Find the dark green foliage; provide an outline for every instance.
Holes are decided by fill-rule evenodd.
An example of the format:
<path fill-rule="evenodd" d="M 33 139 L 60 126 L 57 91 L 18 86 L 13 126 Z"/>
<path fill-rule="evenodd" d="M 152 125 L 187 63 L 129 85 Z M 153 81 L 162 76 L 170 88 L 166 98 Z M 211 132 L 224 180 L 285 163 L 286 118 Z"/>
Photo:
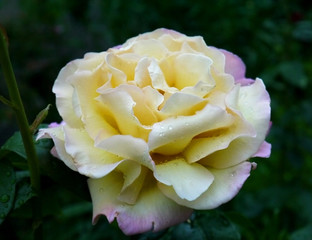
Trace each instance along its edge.
<path fill-rule="evenodd" d="M 63 163 L 50 155 L 51 141 L 45 140 L 36 143 L 42 176 L 43 220 L 43 232 L 46 239 L 202 239 L 258 239 L 263 240 L 289 239 L 294 240 L 311 239 L 312 232 L 312 94 L 312 2 L 305 0 L 294 1 L 286 0 L 221 0 L 217 1 L 165 0 L 142 1 L 106 0 L 67 1 L 59 0 L 0 0 L 0 24 L 6 28 L 9 38 L 11 56 L 29 121 L 32 122 L 39 111 L 48 105 L 53 104 L 45 122 L 61 121 L 57 113 L 51 88 L 60 69 L 70 60 L 82 57 L 84 53 L 94 51 L 104 51 L 108 48 L 122 43 L 130 37 L 160 27 L 171 28 L 189 35 L 202 35 L 207 44 L 232 51 L 241 57 L 247 66 L 247 77 L 253 78 L 262 77 L 272 98 L 272 128 L 267 140 L 272 144 L 272 156 L 268 159 L 255 159 L 259 167 L 253 172 L 241 191 L 235 199 L 214 211 L 196 211 L 190 220 L 186 222 L 158 233 L 148 233 L 131 237 L 123 236 L 116 223 L 108 224 L 103 216 L 96 226 L 91 226 L 92 208 L 85 178 L 67 168 Z M 17 129 L 13 112 L 7 105 L 0 103 L 0 143 L 2 146 L 0 153 L 0 239 L 31 239 L 31 224 L 28 220 L 31 215 L 30 206 L 35 195 L 30 186 L 25 155 L 19 133 L 14 133 Z M 0 95 L 8 98 L 2 74 L 0 75 Z"/>

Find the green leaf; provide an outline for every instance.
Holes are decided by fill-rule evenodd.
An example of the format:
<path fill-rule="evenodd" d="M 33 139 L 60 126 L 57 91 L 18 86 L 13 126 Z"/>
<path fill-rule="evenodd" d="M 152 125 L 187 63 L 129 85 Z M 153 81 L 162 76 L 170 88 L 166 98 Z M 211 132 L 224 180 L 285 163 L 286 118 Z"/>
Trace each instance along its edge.
<path fill-rule="evenodd" d="M 24 176 L 22 179 L 18 180 L 16 186 L 16 190 L 14 204 L 14 210 L 20 207 L 25 204 L 28 200 L 32 198 L 35 194 L 32 189 L 28 178 L 24 178 Z"/>
<path fill-rule="evenodd" d="M 55 158 L 51 155 L 50 151 L 53 146 L 51 139 L 42 139 L 36 142 L 36 150 L 38 155 L 41 172 L 42 174 L 47 176 L 53 180 L 60 185 L 61 185 L 68 190 L 74 193 L 78 196 L 86 200 L 90 200 L 90 196 L 87 184 L 87 177 L 84 176 L 74 171 L 69 168 L 60 160 Z"/>
<path fill-rule="evenodd" d="M 290 237 L 290 240 L 310 240 L 312 235 L 312 224 L 311 224 L 307 225 L 307 226 L 292 233 Z"/>
<path fill-rule="evenodd" d="M 8 151 L 14 152 L 20 156 L 25 159 L 27 158 L 26 155 L 22 139 L 20 132 L 15 132 L 5 143 L 1 148 L 1 154 L 2 156 L 3 152 Z"/>
<path fill-rule="evenodd" d="M 191 226 L 190 224 L 186 223 L 182 223 L 175 227 L 173 232 L 172 233 L 172 238 L 170 239 L 177 239 L 175 240 L 186 239 L 199 240 L 203 240 L 207 239 L 203 230 L 200 226 Z"/>
<path fill-rule="evenodd" d="M 203 231 L 206 235 L 206 239 L 217 240 L 237 240 L 241 239 L 241 236 L 239 231 L 230 219 L 225 216 L 222 212 L 215 210 L 211 211 L 209 211 L 201 212 L 195 221 Z"/>
<path fill-rule="evenodd" d="M 0 159 L 0 224 L 2 223 L 10 211 L 13 205 L 15 192 L 15 187 L 16 183 L 15 174 L 13 168 L 11 164 L 8 160 L 3 158 L 4 159 Z"/>
<path fill-rule="evenodd" d="M 302 63 L 299 61 L 291 61 L 287 62 L 284 62 L 280 64 L 278 69 L 280 74 L 281 74 L 288 83 L 296 87 L 303 88 L 305 88 L 306 87 L 308 83 L 308 79 L 305 73 Z"/>

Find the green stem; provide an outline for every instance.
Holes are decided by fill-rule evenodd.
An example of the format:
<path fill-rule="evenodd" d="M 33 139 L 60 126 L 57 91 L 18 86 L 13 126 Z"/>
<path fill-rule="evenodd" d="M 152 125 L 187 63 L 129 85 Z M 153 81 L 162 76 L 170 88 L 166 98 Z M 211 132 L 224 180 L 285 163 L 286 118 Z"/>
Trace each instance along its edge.
<path fill-rule="evenodd" d="M 15 113 L 23 141 L 24 146 L 27 157 L 28 165 L 30 173 L 31 185 L 34 191 L 39 195 L 40 189 L 40 182 L 39 163 L 34 144 L 33 137 L 31 133 L 23 104 L 20 95 L 15 77 L 11 63 L 9 55 L 8 48 L 5 36 L 0 27 L 0 61 L 10 97 L 10 101 L 14 107 L 13 109 Z M 34 213 L 37 222 L 41 218 L 37 208 Z M 39 206 L 36 207 L 39 208 L 41 207 Z"/>

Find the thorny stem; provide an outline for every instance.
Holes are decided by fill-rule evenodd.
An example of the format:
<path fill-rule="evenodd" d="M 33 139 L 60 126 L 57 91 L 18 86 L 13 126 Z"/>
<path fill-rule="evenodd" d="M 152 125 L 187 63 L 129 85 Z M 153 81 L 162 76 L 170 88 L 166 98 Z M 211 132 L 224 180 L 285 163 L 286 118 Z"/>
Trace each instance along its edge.
<path fill-rule="evenodd" d="M 2 67 L 3 73 L 5 79 L 9 94 L 10 100 L 11 105 L 15 107 L 13 109 L 17 119 L 18 126 L 20 130 L 25 150 L 27 157 L 28 165 L 30 173 L 30 179 L 32 188 L 39 197 L 40 190 L 40 180 L 39 163 L 34 144 L 33 138 L 26 115 L 22 100 L 21 99 L 16 80 L 11 63 L 9 55 L 7 39 L 3 29 L 2 30 L 0 26 L 0 63 Z M 35 200 L 37 204 L 34 204 L 33 212 L 34 216 L 34 221 L 38 224 L 41 220 L 41 208 L 39 198 L 38 196 Z"/>

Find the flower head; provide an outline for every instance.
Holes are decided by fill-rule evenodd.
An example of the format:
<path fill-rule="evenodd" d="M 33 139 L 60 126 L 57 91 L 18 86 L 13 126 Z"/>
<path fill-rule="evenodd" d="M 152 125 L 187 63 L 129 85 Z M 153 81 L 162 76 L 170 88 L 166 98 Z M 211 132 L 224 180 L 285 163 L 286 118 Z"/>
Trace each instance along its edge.
<path fill-rule="evenodd" d="M 159 29 L 130 39 L 124 44 L 101 53 L 88 53 L 81 59 L 72 61 L 63 68 L 56 79 L 53 89 L 58 110 L 63 119 L 63 124 L 40 130 L 38 138 L 52 138 L 55 145 L 52 153 L 72 169 L 89 177 L 88 183 L 93 203 L 93 219 L 95 223 L 100 215 L 105 215 L 110 223 L 115 219 L 125 234 L 135 234 L 151 230 L 157 231 L 186 220 L 194 209 L 212 209 L 232 199 L 238 192 L 249 175 L 254 164 L 248 161 L 252 156 L 269 157 L 271 145 L 264 141 L 270 125 L 270 98 L 261 79 L 252 80 L 245 77 L 245 65 L 239 57 L 227 51 L 207 46 L 201 36 L 190 37 L 174 31 L 165 29 Z"/>

